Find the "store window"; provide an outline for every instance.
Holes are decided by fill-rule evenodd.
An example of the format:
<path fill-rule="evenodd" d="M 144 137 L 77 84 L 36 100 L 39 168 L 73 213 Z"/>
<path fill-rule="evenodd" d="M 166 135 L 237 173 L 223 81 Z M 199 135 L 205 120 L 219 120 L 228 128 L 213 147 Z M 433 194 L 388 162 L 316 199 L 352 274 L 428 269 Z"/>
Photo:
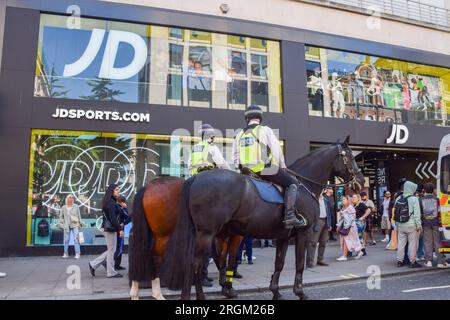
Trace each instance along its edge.
<path fill-rule="evenodd" d="M 354 53 L 311 47 L 307 46 L 305 51 L 306 61 L 309 115 L 386 122 L 428 124 L 442 126 L 450 126 L 450 69 L 425 65 Z"/>
<path fill-rule="evenodd" d="M 194 30 L 82 18 L 80 29 L 68 28 L 66 17 L 44 14 L 41 17 L 36 68 L 35 96 L 42 97 L 112 101 L 166 105 L 242 110 L 250 104 L 258 104 L 267 112 L 282 112 L 280 42 Z"/>
<path fill-rule="evenodd" d="M 111 133 L 62 131 L 32 130 L 31 139 L 29 193 L 27 219 L 27 245 L 63 245 L 63 230 L 59 224 L 60 211 L 68 195 L 72 195 L 80 209 L 83 226 L 85 245 L 100 245 L 105 243 L 100 230 L 101 204 L 104 193 L 109 184 L 114 183 L 118 184 L 122 195 L 131 203 L 137 190 L 155 178 L 162 176 L 175 176 L 184 177 L 189 175 L 187 161 L 192 146 L 197 138 L 185 137 Z M 216 143 L 225 155 L 231 155 L 231 141 L 227 139 L 216 139 Z M 126 230 L 127 237 L 131 225 Z M 47 227 L 42 229 L 44 223 Z"/>

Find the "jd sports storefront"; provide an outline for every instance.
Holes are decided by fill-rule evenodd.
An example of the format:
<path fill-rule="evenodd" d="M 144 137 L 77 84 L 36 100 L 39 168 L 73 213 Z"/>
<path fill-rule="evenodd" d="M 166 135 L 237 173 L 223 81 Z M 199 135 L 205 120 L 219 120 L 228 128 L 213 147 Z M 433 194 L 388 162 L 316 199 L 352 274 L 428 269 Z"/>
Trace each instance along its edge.
<path fill-rule="evenodd" d="M 23 2 L 9 1 L 7 6 L 0 87 L 0 138 L 3 154 L 1 158 L 3 203 L 0 213 L 4 227 L 0 237 L 0 255 L 60 254 L 62 242 L 62 231 L 58 226 L 59 211 L 68 194 L 72 194 L 81 210 L 85 242 L 82 248 L 84 253 L 95 251 L 105 242 L 97 227 L 101 200 L 107 185 L 116 181 L 130 202 L 139 187 L 161 175 L 186 176 L 189 147 L 197 140 L 196 132 L 200 122 L 213 124 L 224 135 L 217 141 L 229 161 L 233 133 L 243 126 L 243 110 L 250 104 L 258 104 L 265 110 L 265 123 L 278 130 L 289 163 L 306 154 L 310 149 L 351 135 L 351 143 L 373 189 L 391 186 L 400 174 L 421 183 L 434 178 L 436 168 L 433 163 L 441 137 L 448 133 L 450 106 L 450 59 L 446 56 L 336 36 L 255 23 L 140 7 L 80 1 L 85 16 L 78 20 L 64 16 L 68 1 L 39 1 L 40 7 L 24 7 Z"/>

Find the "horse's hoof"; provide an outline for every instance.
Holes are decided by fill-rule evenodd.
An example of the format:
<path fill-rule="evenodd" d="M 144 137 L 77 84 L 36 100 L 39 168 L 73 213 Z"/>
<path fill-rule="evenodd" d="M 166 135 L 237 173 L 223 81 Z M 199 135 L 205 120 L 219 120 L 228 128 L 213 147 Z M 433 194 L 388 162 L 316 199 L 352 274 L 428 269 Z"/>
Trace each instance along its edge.
<path fill-rule="evenodd" d="M 137 296 L 131 296 L 131 298 L 130 296 L 131 300 L 139 300 L 139 297 Z"/>
<path fill-rule="evenodd" d="M 232 288 L 227 288 L 223 287 L 222 290 L 222 294 L 227 298 L 232 299 L 237 297 L 238 295 L 236 291 Z"/>
<path fill-rule="evenodd" d="M 157 296 L 152 296 L 154 299 L 159 300 L 166 300 L 164 296 L 163 295 L 159 295 Z"/>
<path fill-rule="evenodd" d="M 274 294 L 272 298 L 272 300 L 283 300 L 283 296 L 281 294 L 277 293 L 278 294 Z"/>
<path fill-rule="evenodd" d="M 298 296 L 300 301 L 301 300 L 308 300 L 309 298 L 307 295 L 302 293 L 303 294 L 299 294 Z"/>

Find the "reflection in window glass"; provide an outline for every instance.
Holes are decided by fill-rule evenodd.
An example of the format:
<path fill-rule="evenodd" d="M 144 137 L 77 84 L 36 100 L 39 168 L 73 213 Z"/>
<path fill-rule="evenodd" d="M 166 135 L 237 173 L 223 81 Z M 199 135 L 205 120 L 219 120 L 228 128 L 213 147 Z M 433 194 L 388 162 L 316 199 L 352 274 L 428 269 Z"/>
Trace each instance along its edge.
<path fill-rule="evenodd" d="M 308 102 L 310 115 L 386 122 L 432 124 L 442 126 L 449 126 L 450 100 L 450 69 L 429 66 L 354 53 L 345 52 L 311 47 L 306 47 L 305 52 L 308 89 Z"/>
<path fill-rule="evenodd" d="M 63 230 L 59 222 L 61 209 L 68 195 L 72 195 L 80 209 L 85 241 L 85 245 L 104 245 L 105 241 L 101 231 L 97 228 L 101 215 L 101 204 L 106 189 L 112 182 L 119 185 L 121 194 L 127 199 L 130 208 L 136 191 L 154 179 L 161 176 L 174 176 L 185 177 L 189 175 L 187 162 L 192 145 L 197 142 L 190 137 L 178 137 L 113 133 L 33 130 L 31 139 L 29 195 L 27 217 L 27 245 L 63 245 Z M 48 232 L 42 233 L 38 225 L 48 224 Z M 215 144 L 224 151 L 224 145 L 218 139 Z M 125 229 L 127 238 L 131 225 Z M 231 143 L 222 139 L 223 143 Z"/>
<path fill-rule="evenodd" d="M 107 21 L 95 19 L 82 18 L 82 29 L 67 29 L 65 16 L 42 14 L 41 18 L 35 80 L 35 96 L 43 97 L 131 102 L 138 103 L 164 104 L 227 109 L 243 109 L 251 103 L 260 103 L 262 108 L 270 112 L 282 112 L 280 47 L 278 42 L 232 35 L 227 35 L 186 29 Z"/>

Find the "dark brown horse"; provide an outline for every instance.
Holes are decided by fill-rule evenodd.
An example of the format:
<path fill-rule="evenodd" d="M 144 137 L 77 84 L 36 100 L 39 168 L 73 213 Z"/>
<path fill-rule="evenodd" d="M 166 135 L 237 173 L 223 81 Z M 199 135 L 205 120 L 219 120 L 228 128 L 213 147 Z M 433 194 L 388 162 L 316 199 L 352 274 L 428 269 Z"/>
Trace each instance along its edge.
<path fill-rule="evenodd" d="M 130 263 L 129 277 L 131 281 L 130 297 L 134 300 L 138 299 L 139 282 L 152 280 L 152 296 L 159 300 L 165 299 L 161 293 L 160 272 L 168 242 L 175 228 L 181 194 L 185 180 L 177 177 L 162 177 L 152 181 L 145 187 L 140 189 L 134 199 L 132 215 L 133 223 L 133 237 L 130 249 Z M 220 283 L 224 288 L 225 278 L 226 258 L 228 253 L 228 261 L 229 269 L 235 266 L 235 260 L 242 236 L 220 233 L 216 240 L 217 252 L 213 252 L 214 260 L 220 272 Z M 237 294 L 232 290 L 224 290 L 224 296 L 233 297 Z"/>
<path fill-rule="evenodd" d="M 332 175 L 342 178 L 346 184 L 353 183 L 360 186 L 364 184 L 364 178 L 356 163 L 348 143 L 349 137 L 343 143 L 339 142 L 316 150 L 295 162 L 289 169 L 298 177 L 301 184 L 298 190 L 299 197 L 296 206 L 308 222 L 308 226 L 287 230 L 282 223 L 284 212 L 283 205 L 268 203 L 260 199 L 254 186 L 248 177 L 226 170 L 217 170 L 214 174 L 210 172 L 203 172 L 187 180 L 184 185 L 180 202 L 180 209 L 175 230 L 171 238 L 166 256 L 169 264 L 164 277 L 169 288 L 182 288 L 182 299 L 190 299 L 191 286 L 193 279 L 195 283 L 197 299 L 205 299 L 201 283 L 200 272 L 201 260 L 208 245 L 218 233 L 225 231 L 261 239 L 277 239 L 277 247 L 275 268 L 270 285 L 275 300 L 281 297 L 278 284 L 280 274 L 283 267 L 289 239 L 295 237 L 296 272 L 293 289 L 295 294 L 301 299 L 307 298 L 303 291 L 303 272 L 308 229 L 315 224 L 319 216 L 318 196 Z"/>

